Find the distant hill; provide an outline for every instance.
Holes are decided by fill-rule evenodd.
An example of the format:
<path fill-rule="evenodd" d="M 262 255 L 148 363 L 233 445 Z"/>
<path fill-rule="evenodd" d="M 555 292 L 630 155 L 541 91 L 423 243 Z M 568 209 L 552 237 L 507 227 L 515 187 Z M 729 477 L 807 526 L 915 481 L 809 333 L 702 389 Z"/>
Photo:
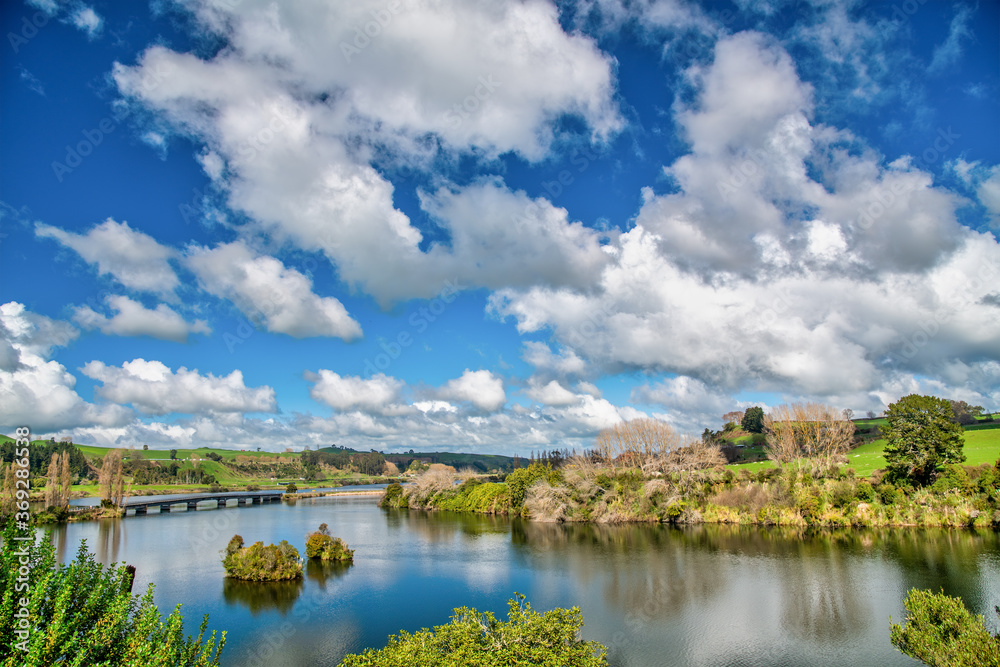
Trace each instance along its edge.
<path fill-rule="evenodd" d="M 437 452 L 416 452 L 412 453 L 389 453 L 384 455 L 386 460 L 395 464 L 402 470 L 406 470 L 413 460 L 419 460 L 431 463 L 439 463 L 452 466 L 457 469 L 470 468 L 483 473 L 493 470 L 510 471 L 514 469 L 515 458 L 499 455 L 471 453 Z M 527 461 L 523 459 L 525 466 Z"/>

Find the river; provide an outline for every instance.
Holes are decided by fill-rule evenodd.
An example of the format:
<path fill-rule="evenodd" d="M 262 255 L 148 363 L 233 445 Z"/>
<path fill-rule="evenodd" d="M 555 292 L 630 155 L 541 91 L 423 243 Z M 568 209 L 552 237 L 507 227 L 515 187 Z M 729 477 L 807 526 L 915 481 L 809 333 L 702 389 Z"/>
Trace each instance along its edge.
<path fill-rule="evenodd" d="M 506 602 L 516 591 L 524 594 L 536 610 L 579 605 L 585 620 L 583 636 L 607 644 L 611 665 L 717 665 L 722 666 L 919 665 L 895 651 L 888 640 L 889 617 L 903 619 L 902 599 L 913 586 L 956 594 L 995 627 L 994 606 L 1000 604 L 1000 533 L 909 529 L 809 534 L 791 530 L 710 526 L 681 527 L 653 526 L 555 525 L 472 515 L 379 509 L 374 496 L 333 497 L 270 505 L 203 510 L 69 524 L 55 529 L 55 540 L 60 560 L 71 560 L 83 538 L 101 563 L 125 561 L 137 567 L 135 593 L 155 583 L 155 600 L 164 615 L 182 602 L 186 633 L 195 633 L 204 613 L 210 614 L 210 629 L 228 630 L 224 666 L 335 666 L 345 654 L 384 644 L 387 634 L 445 623 L 455 606 L 472 606 L 506 617 Z M 305 535 L 324 523 L 355 550 L 353 566 L 307 566 L 305 579 L 294 583 L 254 584 L 225 579 L 219 554 L 235 533 L 249 542 L 287 540 L 304 553 Z"/>

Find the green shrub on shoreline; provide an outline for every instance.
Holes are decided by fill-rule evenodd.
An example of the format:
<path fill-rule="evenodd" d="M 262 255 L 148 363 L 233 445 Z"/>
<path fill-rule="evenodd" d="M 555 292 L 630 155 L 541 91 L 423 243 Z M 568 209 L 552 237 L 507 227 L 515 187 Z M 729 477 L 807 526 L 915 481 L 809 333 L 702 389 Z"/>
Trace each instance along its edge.
<path fill-rule="evenodd" d="M 237 579 L 252 581 L 275 581 L 301 578 L 302 574 L 302 561 L 297 550 L 284 539 L 277 545 L 264 545 L 259 541 L 248 547 L 244 547 L 244 539 L 239 535 L 235 535 L 230 541 L 223 553 L 223 563 L 227 576 Z"/>

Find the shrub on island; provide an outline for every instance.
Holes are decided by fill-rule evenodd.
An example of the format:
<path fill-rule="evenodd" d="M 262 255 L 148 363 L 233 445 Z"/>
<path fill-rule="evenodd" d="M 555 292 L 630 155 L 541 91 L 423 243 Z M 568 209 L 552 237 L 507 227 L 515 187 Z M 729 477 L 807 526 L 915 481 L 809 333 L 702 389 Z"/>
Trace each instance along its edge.
<path fill-rule="evenodd" d="M 311 533 L 307 536 L 306 549 L 306 556 L 311 559 L 316 558 L 321 560 L 352 561 L 354 550 L 349 549 L 347 544 L 340 538 L 330 536 L 327 525 L 323 523 L 319 527 L 318 531 Z"/>
<path fill-rule="evenodd" d="M 302 574 L 302 561 L 297 550 L 284 539 L 277 545 L 271 544 L 266 546 L 259 541 L 248 547 L 244 547 L 244 539 L 239 535 L 235 535 L 230 541 L 223 553 L 223 563 L 227 576 L 237 579 L 252 581 L 275 581 L 301 578 Z"/>

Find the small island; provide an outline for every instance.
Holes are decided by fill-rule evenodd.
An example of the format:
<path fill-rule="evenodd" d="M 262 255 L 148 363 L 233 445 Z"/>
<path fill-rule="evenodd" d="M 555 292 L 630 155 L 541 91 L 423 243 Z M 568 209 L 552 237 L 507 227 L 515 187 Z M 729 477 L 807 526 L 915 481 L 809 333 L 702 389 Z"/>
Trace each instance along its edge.
<path fill-rule="evenodd" d="M 318 530 L 307 535 L 306 550 L 306 556 L 311 559 L 318 559 L 326 561 L 333 561 L 352 562 L 354 550 L 348 548 L 347 544 L 339 537 L 333 537 L 329 534 L 328 525 L 324 523 L 319 526 Z"/>
<path fill-rule="evenodd" d="M 223 552 L 223 564 L 227 576 L 236 579 L 251 581 L 278 581 L 302 578 L 302 561 L 297 550 L 284 539 L 277 545 L 272 544 L 265 546 L 261 540 L 245 548 L 243 537 L 235 534 Z"/>

